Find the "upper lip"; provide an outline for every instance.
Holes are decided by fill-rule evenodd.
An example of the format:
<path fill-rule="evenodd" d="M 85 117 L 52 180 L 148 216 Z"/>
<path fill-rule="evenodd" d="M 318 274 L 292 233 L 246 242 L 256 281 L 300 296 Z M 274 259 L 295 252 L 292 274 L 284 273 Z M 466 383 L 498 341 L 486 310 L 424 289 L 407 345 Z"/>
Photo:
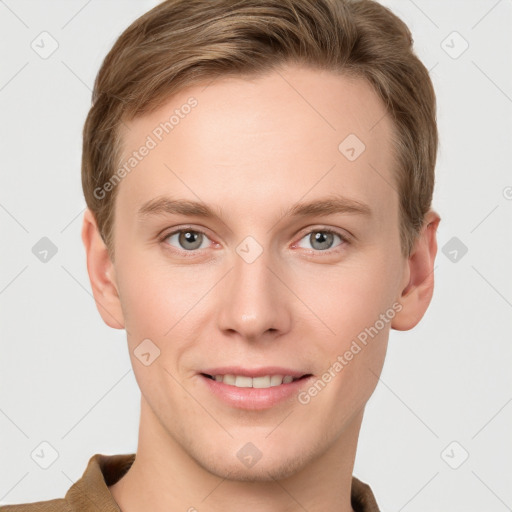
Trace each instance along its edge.
<path fill-rule="evenodd" d="M 206 374 L 211 376 L 222 375 L 232 375 L 252 377 L 252 378 L 270 375 L 270 376 L 274 375 L 291 376 L 295 378 L 299 378 L 305 375 L 309 375 L 309 373 L 304 371 L 281 367 L 274 366 L 270 367 L 248 368 L 229 366 L 219 367 L 202 370 L 200 373 Z"/>

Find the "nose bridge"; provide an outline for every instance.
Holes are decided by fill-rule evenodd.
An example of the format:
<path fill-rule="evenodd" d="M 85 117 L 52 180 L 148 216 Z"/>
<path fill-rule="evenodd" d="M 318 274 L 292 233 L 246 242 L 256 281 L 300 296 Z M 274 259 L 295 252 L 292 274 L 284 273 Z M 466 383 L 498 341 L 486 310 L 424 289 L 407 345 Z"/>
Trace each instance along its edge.
<path fill-rule="evenodd" d="M 269 332 L 274 332 L 278 334 L 288 329 L 291 321 L 290 300 L 287 300 L 285 287 L 270 269 L 273 265 L 270 252 L 256 247 L 253 241 L 249 240 L 238 245 L 233 261 L 233 268 L 227 277 L 228 281 L 224 285 L 222 307 L 219 316 L 219 327 L 225 331 L 235 331 L 245 338 L 255 339 Z"/>

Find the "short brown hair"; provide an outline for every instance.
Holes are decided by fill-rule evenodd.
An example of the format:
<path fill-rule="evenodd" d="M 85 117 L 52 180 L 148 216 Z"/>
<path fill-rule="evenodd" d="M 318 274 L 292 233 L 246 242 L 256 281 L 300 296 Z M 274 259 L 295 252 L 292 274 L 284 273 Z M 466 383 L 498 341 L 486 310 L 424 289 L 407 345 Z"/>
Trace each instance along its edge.
<path fill-rule="evenodd" d="M 364 78 L 383 101 L 395 129 L 393 143 L 396 165 L 396 185 L 399 196 L 401 249 L 404 256 L 409 256 L 432 200 L 438 140 L 436 117 L 436 97 L 428 71 L 413 51 L 413 38 L 406 24 L 388 9 L 372 0 L 165 0 L 133 22 L 120 36 L 104 60 L 95 81 L 91 108 L 83 130 L 82 185 L 87 205 L 95 216 L 101 235 L 113 259 L 113 223 L 116 186 L 100 197 L 96 191 L 111 179 L 120 163 L 121 144 L 120 127 L 122 123 L 155 110 L 169 99 L 171 95 L 189 86 L 204 83 L 223 75 L 239 76 L 265 74 L 284 64 L 295 63 Z"/>

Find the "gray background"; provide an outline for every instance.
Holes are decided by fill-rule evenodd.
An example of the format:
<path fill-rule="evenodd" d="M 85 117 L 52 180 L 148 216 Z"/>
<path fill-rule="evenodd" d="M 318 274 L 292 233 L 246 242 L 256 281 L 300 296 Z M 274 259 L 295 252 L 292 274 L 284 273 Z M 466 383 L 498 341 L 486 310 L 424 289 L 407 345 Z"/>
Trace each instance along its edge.
<path fill-rule="evenodd" d="M 391 332 L 388 354 L 379 386 L 368 403 L 353 474 L 370 484 L 383 511 L 512 511 L 512 384 L 510 335 L 512 324 L 512 172 L 512 38 L 512 0 L 452 1 L 398 0 L 384 2 L 411 27 L 417 53 L 430 71 L 437 92 L 440 142 L 434 207 L 443 218 L 438 232 L 439 250 L 435 265 L 436 286 L 432 304 L 420 324 L 410 332 Z M 135 452 L 140 397 L 128 356 L 124 333 L 104 326 L 92 299 L 80 233 L 84 207 L 80 179 L 81 129 L 90 104 L 91 87 L 102 60 L 121 31 L 157 1 L 82 0 L 46 1 L 0 0 L 1 61 L 0 74 L 0 106 L 1 110 L 0 269 L 0 504 L 17 503 L 62 497 L 83 472 L 91 455 Z M 45 236 L 57 247 L 57 253 L 42 263 L 31 249 Z M 52 50 L 52 38 L 59 44 L 55 52 L 43 59 L 40 52 Z"/>

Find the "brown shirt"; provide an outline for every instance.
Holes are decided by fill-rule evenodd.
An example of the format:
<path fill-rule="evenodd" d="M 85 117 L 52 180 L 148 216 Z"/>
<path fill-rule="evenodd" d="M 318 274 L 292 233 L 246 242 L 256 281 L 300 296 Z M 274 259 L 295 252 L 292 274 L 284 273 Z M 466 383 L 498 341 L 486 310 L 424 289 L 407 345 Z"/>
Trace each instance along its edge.
<path fill-rule="evenodd" d="M 64 498 L 25 504 L 0 506 L 0 512 L 121 512 L 108 488 L 119 480 L 129 469 L 135 458 L 135 454 L 106 455 L 96 454 L 90 458 L 86 469 L 81 478 L 70 487 Z M 372 491 L 368 485 L 353 477 L 351 493 L 352 506 L 356 512 L 380 512 Z"/>

